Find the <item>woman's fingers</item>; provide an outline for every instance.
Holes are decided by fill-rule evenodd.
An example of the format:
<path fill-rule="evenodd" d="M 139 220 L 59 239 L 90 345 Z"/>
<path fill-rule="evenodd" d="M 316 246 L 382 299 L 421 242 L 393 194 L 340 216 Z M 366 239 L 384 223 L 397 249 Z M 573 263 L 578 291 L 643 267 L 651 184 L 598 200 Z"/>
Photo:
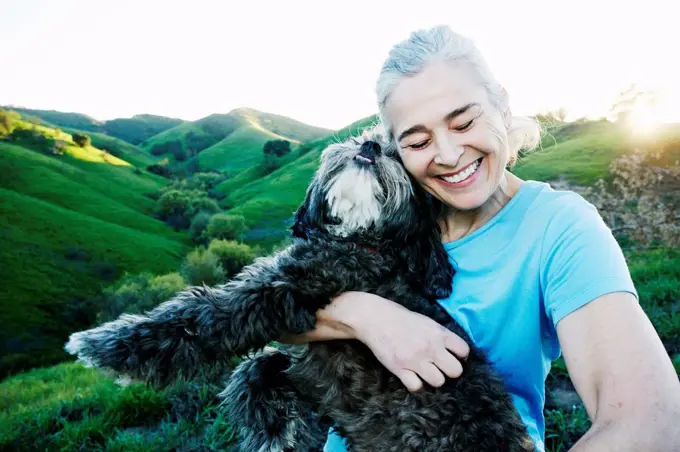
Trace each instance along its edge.
<path fill-rule="evenodd" d="M 419 391 L 422 387 L 423 384 L 421 379 L 414 372 L 404 369 L 403 369 L 398 373 L 396 374 L 408 391 L 413 392 Z"/>
<path fill-rule="evenodd" d="M 418 374 L 430 385 L 434 387 L 438 387 L 442 386 L 445 382 L 445 377 L 442 372 L 434 363 L 430 362 L 423 362 L 420 367 Z"/>
<path fill-rule="evenodd" d="M 459 360 L 455 357 L 446 349 L 440 349 L 436 355 L 436 359 L 434 363 L 447 377 L 453 378 L 457 378 L 461 376 L 463 369 L 461 364 Z"/>
<path fill-rule="evenodd" d="M 455 354 L 458 358 L 462 359 L 466 359 L 469 354 L 470 350 L 469 345 L 460 337 L 449 330 L 442 327 L 445 336 L 444 341 L 444 346 L 449 350 Z"/>

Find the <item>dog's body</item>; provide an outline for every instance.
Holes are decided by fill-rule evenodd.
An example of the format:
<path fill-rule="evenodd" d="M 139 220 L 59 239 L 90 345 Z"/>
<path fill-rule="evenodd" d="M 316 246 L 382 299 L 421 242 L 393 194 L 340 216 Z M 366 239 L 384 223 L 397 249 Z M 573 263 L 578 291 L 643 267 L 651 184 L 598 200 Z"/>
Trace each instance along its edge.
<path fill-rule="evenodd" d="M 431 318 L 465 339 L 472 347 L 460 379 L 448 379 L 443 386 L 409 393 L 397 377 L 383 367 L 364 344 L 354 340 L 316 342 L 302 347 L 285 347 L 278 351 L 263 351 L 236 368 L 223 395 L 230 419 L 239 435 L 239 451 L 320 451 L 329 427 L 334 424 L 340 434 L 348 439 L 353 451 L 528 451 L 534 448 L 501 380 L 466 335 L 435 299 L 449 296 L 454 272 L 442 244 L 434 210 L 423 190 L 414 184 L 395 156 L 381 152 L 380 135 L 368 135 L 329 147 L 295 219 L 293 244 L 281 253 L 247 266 L 234 280 L 215 288 L 193 287 L 143 316 L 125 316 L 94 329 L 72 335 L 66 349 L 95 366 L 111 369 L 143 381 L 164 383 L 203 364 L 260 349 L 286 334 L 307 332 L 316 326 L 316 312 L 346 290 L 375 293 Z"/>

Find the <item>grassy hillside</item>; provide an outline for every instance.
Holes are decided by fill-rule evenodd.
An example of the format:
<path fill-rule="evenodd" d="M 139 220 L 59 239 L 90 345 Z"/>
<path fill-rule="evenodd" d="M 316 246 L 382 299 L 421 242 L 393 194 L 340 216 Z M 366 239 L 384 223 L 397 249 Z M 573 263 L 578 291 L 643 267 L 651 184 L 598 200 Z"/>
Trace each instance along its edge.
<path fill-rule="evenodd" d="M 0 265 L 0 299 L 8 301 L 0 304 L 0 376 L 27 367 L 52 363 L 64 359 L 63 344 L 70 331 L 88 325 L 97 311 L 101 289 L 126 272 L 154 271 L 159 273 L 174 271 L 188 248 L 186 234 L 175 233 L 161 222 L 150 216 L 154 201 L 147 196 L 166 184 L 167 180 L 137 169 L 128 162 L 92 146 L 80 147 L 71 141 L 71 135 L 40 126 L 32 128 L 35 133 L 61 142 L 63 155 L 50 155 L 33 148 L 31 144 L 0 142 L 0 170 L 4 175 L 0 180 Z M 29 127 L 24 122 L 19 127 Z"/>
<path fill-rule="evenodd" d="M 197 158 L 198 166 L 203 170 L 216 170 L 237 173 L 250 167 L 262 159 L 262 148 L 268 140 L 287 140 L 293 144 L 322 137 L 328 134 L 329 130 L 307 125 L 286 117 L 261 112 L 251 109 L 241 108 L 233 110 L 227 114 L 215 114 L 190 123 L 185 123 L 152 137 L 144 144 L 144 148 L 151 154 L 167 158 L 176 165 L 185 165 Z"/>
<path fill-rule="evenodd" d="M 92 146 L 105 151 L 110 154 L 128 162 L 133 165 L 143 169 L 148 166 L 158 162 L 160 158 L 151 155 L 139 147 L 117 138 L 98 132 L 91 132 L 65 127 L 61 130 L 70 134 L 79 132 L 84 133 L 91 137 Z"/>
<path fill-rule="evenodd" d="M 151 137 L 184 122 L 183 120 L 153 115 L 136 115 L 131 118 L 121 118 L 105 121 L 99 121 L 89 116 L 83 114 L 50 110 L 42 110 L 10 107 L 6 107 L 20 113 L 25 116 L 36 117 L 47 125 L 105 134 L 128 142 L 132 144 L 138 144 Z"/>

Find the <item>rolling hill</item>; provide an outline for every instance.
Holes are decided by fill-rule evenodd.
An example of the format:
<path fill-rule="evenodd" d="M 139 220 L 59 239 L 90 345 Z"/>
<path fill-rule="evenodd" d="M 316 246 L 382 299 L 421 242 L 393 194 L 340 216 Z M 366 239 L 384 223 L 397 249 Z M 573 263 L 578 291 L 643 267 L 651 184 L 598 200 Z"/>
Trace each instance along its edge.
<path fill-rule="evenodd" d="M 19 122 L 19 126 L 33 130 L 35 134 L 60 143 L 60 153 L 53 154 L 32 143 L 0 141 L 0 229 L 0 298 L 3 302 L 0 306 L 0 376 L 25 368 L 53 363 L 64 359 L 63 342 L 70 332 L 93 321 L 92 315 L 97 312 L 101 289 L 126 272 L 150 271 L 160 273 L 174 271 L 189 247 L 186 234 L 175 232 L 151 215 L 154 201 L 147 196 L 167 184 L 167 180 L 139 169 L 129 162 L 92 146 L 80 147 L 73 142 L 71 135 L 45 127 Z"/>
<path fill-rule="evenodd" d="M 330 130 L 311 126 L 283 116 L 266 113 L 247 108 L 237 108 L 226 114 L 214 114 L 193 122 L 184 123 L 150 138 L 143 146 L 150 153 L 157 156 L 166 157 L 172 162 L 181 165 L 196 159 L 201 170 L 216 170 L 237 173 L 252 166 L 262 159 L 262 146 L 269 140 L 286 140 L 294 144 L 320 138 L 329 134 Z"/>
<path fill-rule="evenodd" d="M 8 106 L 2 108 L 14 110 L 25 116 L 35 117 L 48 126 L 73 129 L 89 132 L 95 132 L 123 140 L 132 144 L 139 144 L 157 134 L 183 123 L 184 121 L 180 119 L 144 114 L 136 115 L 131 118 L 121 118 L 105 121 L 99 121 L 84 114 L 51 110 L 40 110 Z"/>

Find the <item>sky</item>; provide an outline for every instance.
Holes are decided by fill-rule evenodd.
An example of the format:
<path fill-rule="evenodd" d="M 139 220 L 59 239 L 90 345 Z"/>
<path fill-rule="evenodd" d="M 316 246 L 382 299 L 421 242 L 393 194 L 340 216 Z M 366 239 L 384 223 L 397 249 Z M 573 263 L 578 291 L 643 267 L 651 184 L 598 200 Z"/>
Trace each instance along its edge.
<path fill-rule="evenodd" d="M 0 104 L 83 113 L 102 120 L 148 113 L 192 120 L 244 106 L 280 114 L 317 126 L 338 129 L 377 111 L 374 87 L 381 65 L 391 46 L 416 29 L 445 23 L 476 42 L 498 79 L 508 90 L 514 114 L 532 114 L 549 109 L 566 108 L 570 118 L 605 116 L 619 93 L 635 82 L 640 88 L 657 90 L 661 100 L 656 113 L 662 120 L 680 120 L 680 65 L 675 61 L 680 40 L 674 1 L 649 0 L 630 2 L 593 0 L 433 1 L 329 1 L 265 0 L 257 1 L 89 0 L 0 0 Z"/>

